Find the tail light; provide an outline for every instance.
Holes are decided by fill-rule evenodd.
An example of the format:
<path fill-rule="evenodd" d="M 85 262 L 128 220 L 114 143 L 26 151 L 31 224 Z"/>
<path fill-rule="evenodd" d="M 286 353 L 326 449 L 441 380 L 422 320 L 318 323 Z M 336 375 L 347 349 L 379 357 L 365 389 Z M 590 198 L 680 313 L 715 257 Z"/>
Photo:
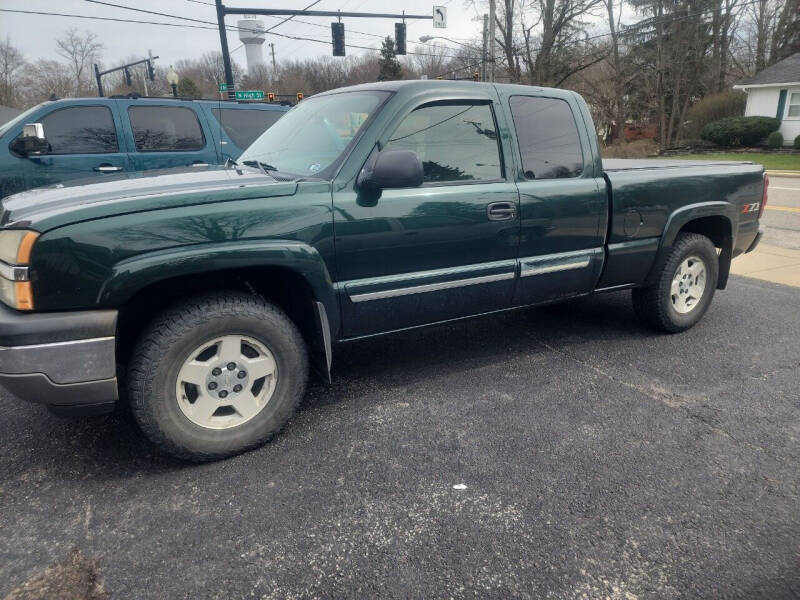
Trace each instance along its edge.
<path fill-rule="evenodd" d="M 762 200 L 760 206 L 758 216 L 759 220 L 762 216 L 764 211 L 767 204 L 768 198 L 768 193 L 769 177 L 765 172 L 764 177 L 764 183 Z"/>

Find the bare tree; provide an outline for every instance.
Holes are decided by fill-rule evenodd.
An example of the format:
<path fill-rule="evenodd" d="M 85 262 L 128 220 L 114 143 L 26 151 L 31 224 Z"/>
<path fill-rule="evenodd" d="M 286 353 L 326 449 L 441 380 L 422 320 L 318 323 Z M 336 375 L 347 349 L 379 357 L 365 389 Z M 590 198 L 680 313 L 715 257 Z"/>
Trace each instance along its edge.
<path fill-rule="evenodd" d="M 447 53 L 451 50 L 447 46 L 435 43 L 429 43 L 424 46 L 424 51 L 417 54 L 408 56 L 407 70 L 417 75 L 425 75 L 430 78 L 434 78 L 448 70 L 449 58 Z"/>
<path fill-rule="evenodd" d="M 219 84 L 225 82 L 224 64 L 221 52 L 217 51 L 210 51 L 194 59 L 180 59 L 175 64 L 175 68 L 181 77 L 186 76 L 194 80 L 204 96 L 213 97 L 218 97 Z M 234 83 L 238 83 L 242 78 L 242 68 L 234 61 L 232 65 Z"/>
<path fill-rule="evenodd" d="M 597 53 L 598 49 L 581 42 L 587 18 L 594 16 L 602 0 L 532 0 L 531 9 L 538 17 L 537 26 L 523 27 L 524 45 L 524 60 L 526 64 L 530 81 L 539 85 L 558 85 L 571 75 L 603 59 L 603 53 Z"/>
<path fill-rule="evenodd" d="M 732 38 L 735 33 L 739 15 L 742 10 L 738 0 L 713 0 L 713 8 L 711 24 L 712 28 L 712 53 L 711 68 L 713 78 L 709 87 L 712 92 L 722 92 L 727 86 L 728 65 Z"/>
<path fill-rule="evenodd" d="M 516 0 L 503 0 L 500 5 L 499 13 L 495 19 L 497 27 L 500 33 L 500 37 L 496 41 L 499 45 L 504 55 L 509 79 L 512 82 L 519 82 L 521 78 L 521 67 L 519 61 L 519 55 L 515 43 L 515 34 L 516 8 L 517 10 Z"/>
<path fill-rule="evenodd" d="M 21 99 L 19 91 L 20 89 L 20 77 L 22 69 L 26 63 L 23 54 L 15 47 L 11 43 L 10 37 L 7 37 L 5 41 L 0 41 L 0 104 L 15 107 L 19 106 Z"/>
<path fill-rule="evenodd" d="M 80 34 L 76 28 L 71 28 L 66 32 L 64 37 L 56 40 L 57 54 L 66 59 L 72 72 L 71 74 L 74 82 L 74 96 L 85 95 L 91 87 L 91 76 L 90 72 L 91 64 L 97 60 L 97 55 L 105 47 L 97 39 L 97 35 L 92 32 L 87 32 Z"/>
<path fill-rule="evenodd" d="M 800 0 L 785 0 L 777 22 L 772 40 L 770 54 L 769 63 L 773 64 L 797 52 L 800 52 Z"/>
<path fill-rule="evenodd" d="M 26 104 L 34 104 L 52 97 L 69 97 L 74 90 L 74 82 L 71 74 L 64 68 L 64 64 L 59 61 L 48 59 L 40 59 L 28 67 L 24 81 L 26 93 Z"/>

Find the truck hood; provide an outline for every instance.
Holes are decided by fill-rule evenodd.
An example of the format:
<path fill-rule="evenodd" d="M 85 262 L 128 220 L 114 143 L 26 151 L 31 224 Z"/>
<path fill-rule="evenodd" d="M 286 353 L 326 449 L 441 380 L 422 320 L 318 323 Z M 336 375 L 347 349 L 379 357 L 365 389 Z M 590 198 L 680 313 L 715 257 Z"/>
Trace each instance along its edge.
<path fill-rule="evenodd" d="M 297 189 L 297 181 L 279 181 L 260 170 L 247 167 L 210 166 L 201 168 L 190 167 L 150 171 L 114 176 L 110 178 L 82 180 L 31 190 L 4 198 L 0 204 L 0 226 L 32 228 L 41 232 L 67 224 L 108 216 L 213 202 L 231 201 L 257 197 L 293 196 Z"/>

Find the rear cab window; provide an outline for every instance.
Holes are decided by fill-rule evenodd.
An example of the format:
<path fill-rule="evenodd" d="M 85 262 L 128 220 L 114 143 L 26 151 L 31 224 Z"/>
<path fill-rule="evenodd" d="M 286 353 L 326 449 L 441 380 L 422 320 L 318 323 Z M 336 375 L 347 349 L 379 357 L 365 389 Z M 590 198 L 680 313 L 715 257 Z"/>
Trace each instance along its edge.
<path fill-rule="evenodd" d="M 174 152 L 199 150 L 205 148 L 206 142 L 201 125 L 195 112 L 191 109 L 183 107 L 163 106 L 130 106 L 128 111 L 135 144 L 136 152 Z"/>
<path fill-rule="evenodd" d="M 234 144 L 241 149 L 246 149 L 265 131 L 271 127 L 284 113 L 284 111 L 234 108 L 213 108 L 212 113 L 225 132 Z"/>
<path fill-rule="evenodd" d="M 579 132 L 572 110 L 565 100 L 554 98 L 516 95 L 508 99 L 516 133 L 524 175 L 526 179 L 546 179 L 579 177 L 583 170 L 583 155 Z"/>

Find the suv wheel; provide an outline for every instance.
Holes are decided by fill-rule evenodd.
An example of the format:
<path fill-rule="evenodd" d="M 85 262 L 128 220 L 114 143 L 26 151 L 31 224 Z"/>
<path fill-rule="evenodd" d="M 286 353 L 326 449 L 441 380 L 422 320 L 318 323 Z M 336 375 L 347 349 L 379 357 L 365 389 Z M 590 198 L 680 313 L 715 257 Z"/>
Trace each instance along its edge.
<path fill-rule="evenodd" d="M 155 319 L 137 342 L 128 376 L 130 400 L 133 414 L 145 434 L 162 449 L 180 458 L 199 461 L 217 459 L 236 454 L 265 443 L 287 422 L 304 393 L 308 374 L 308 363 L 305 345 L 297 328 L 281 310 L 256 296 L 234 293 L 217 293 L 177 304 Z"/>
<path fill-rule="evenodd" d="M 679 332 L 689 329 L 700 320 L 710 305 L 716 289 L 718 276 L 718 257 L 715 247 L 709 239 L 703 235 L 691 233 L 684 233 L 679 235 L 664 262 L 657 279 L 653 285 L 632 290 L 633 305 L 636 313 L 645 323 L 667 332 Z"/>

